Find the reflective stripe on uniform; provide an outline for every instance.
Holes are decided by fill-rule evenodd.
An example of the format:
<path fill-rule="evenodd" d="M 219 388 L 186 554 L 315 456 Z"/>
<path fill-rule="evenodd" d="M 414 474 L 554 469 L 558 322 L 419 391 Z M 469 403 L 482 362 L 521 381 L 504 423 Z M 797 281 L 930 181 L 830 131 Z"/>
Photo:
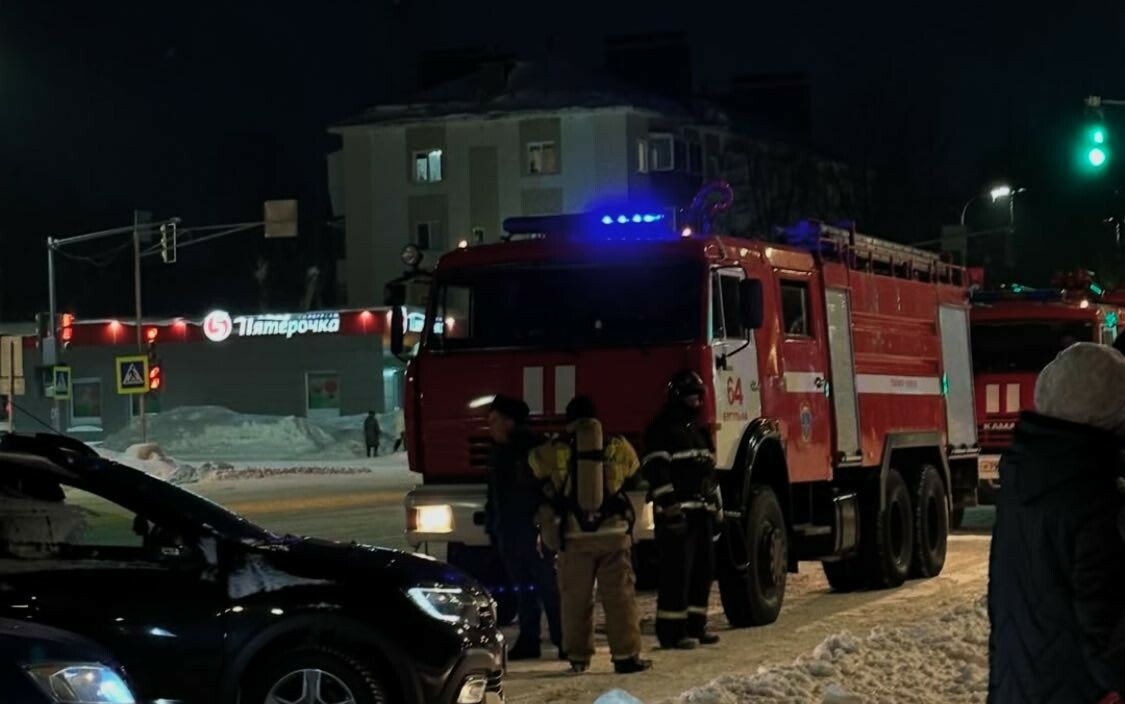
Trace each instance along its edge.
<path fill-rule="evenodd" d="M 672 456 L 669 452 L 658 451 L 647 454 L 642 460 L 640 464 L 645 465 L 652 461 L 662 460 L 668 462 L 672 462 Z"/>
<path fill-rule="evenodd" d="M 697 606 L 689 606 L 687 610 L 687 614 L 707 615 L 708 611 L 708 607 L 704 606 L 701 607 Z"/>
<path fill-rule="evenodd" d="M 674 492 L 674 486 L 670 483 L 656 488 L 652 490 L 652 497 L 655 498 Z"/>
<path fill-rule="evenodd" d="M 694 449 L 672 453 L 670 456 L 671 461 L 702 458 L 714 460 L 714 455 L 711 451 L 704 449 Z"/>
<path fill-rule="evenodd" d="M 673 620 L 686 620 L 688 615 L 688 610 L 680 611 L 673 611 L 657 610 L 656 615 L 656 619 Z"/>

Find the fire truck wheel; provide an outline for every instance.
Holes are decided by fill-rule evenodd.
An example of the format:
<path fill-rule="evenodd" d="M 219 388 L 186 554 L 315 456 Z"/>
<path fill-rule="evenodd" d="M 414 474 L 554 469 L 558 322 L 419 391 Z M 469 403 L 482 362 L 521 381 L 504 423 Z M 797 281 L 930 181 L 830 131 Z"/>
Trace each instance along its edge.
<path fill-rule="evenodd" d="M 957 507 L 952 510 L 950 517 L 950 524 L 951 530 L 957 530 L 961 528 L 964 521 L 965 511 L 965 507 Z"/>
<path fill-rule="evenodd" d="M 740 628 L 770 624 L 777 620 L 784 598 L 788 568 L 788 538 L 784 518 L 775 492 L 767 486 L 753 486 L 748 503 L 745 522 L 728 526 L 728 531 L 738 525 L 744 527 L 744 548 L 750 564 L 744 569 L 720 569 L 719 586 L 724 611 L 730 625 L 735 628 Z M 728 550 L 742 540 L 720 541 Z M 733 551 L 730 555 L 719 554 L 719 560 L 733 560 Z"/>
<path fill-rule="evenodd" d="M 936 468 L 930 465 L 924 465 L 920 472 L 914 494 L 914 552 L 910 573 L 912 577 L 930 578 L 939 575 L 943 569 L 946 558 L 949 529 L 949 519 L 945 488 Z"/>
<path fill-rule="evenodd" d="M 880 512 L 873 506 L 873 510 L 866 511 L 863 517 L 873 516 L 874 530 L 867 533 L 869 539 L 862 542 L 861 554 L 866 564 L 864 570 L 868 587 L 875 589 L 886 589 L 902 585 L 909 574 L 914 548 L 914 518 L 910 493 L 906 483 L 898 471 L 890 467 L 885 478 L 884 510 Z"/>

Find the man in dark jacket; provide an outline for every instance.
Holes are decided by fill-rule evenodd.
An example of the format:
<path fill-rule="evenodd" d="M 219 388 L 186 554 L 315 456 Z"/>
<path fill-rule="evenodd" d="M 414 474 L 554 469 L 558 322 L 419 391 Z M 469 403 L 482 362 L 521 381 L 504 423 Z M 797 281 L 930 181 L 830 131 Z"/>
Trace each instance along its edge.
<path fill-rule="evenodd" d="M 557 646 L 561 645 L 560 603 L 553 555 L 541 545 L 535 517 L 543 500 L 541 484 L 534 476 L 529 464 L 529 453 L 545 439 L 526 428 L 529 410 L 524 401 L 498 395 L 491 404 L 488 420 L 493 446 L 489 459 L 488 500 L 486 507 L 487 530 L 505 565 L 510 583 L 518 591 L 520 635 L 508 654 L 510 660 L 541 658 L 541 612 L 546 611 L 551 641 Z M 559 659 L 566 659 L 566 654 L 560 651 Z"/>
<path fill-rule="evenodd" d="M 1012 446 L 1000 462 L 1000 490 L 990 558 L 988 607 L 991 624 L 989 702 L 995 704 L 1098 702 L 1104 695 L 1121 690 L 1123 683 L 1108 654 L 1112 631 L 1125 611 L 1125 546 L 1116 529 L 1117 515 L 1125 503 L 1116 487 L 1121 471 L 1121 438 L 1125 430 L 1125 358 L 1110 347 L 1081 342 L 1063 351 L 1041 374 L 1035 387 L 1035 412 L 1022 414 Z"/>
<path fill-rule="evenodd" d="M 364 432 L 368 458 L 378 456 L 378 451 L 380 442 L 381 430 L 375 413 L 372 409 L 368 414 L 364 422 Z"/>
<path fill-rule="evenodd" d="M 707 615 L 715 563 L 713 536 L 719 508 L 713 443 L 708 429 L 698 420 L 705 392 L 702 380 L 694 371 L 684 370 L 675 375 L 668 386 L 666 405 L 645 431 L 642 473 L 649 485 L 655 516 L 655 535 L 659 558 L 656 634 L 662 648 L 692 649 L 698 644 L 710 645 L 719 642 L 719 637 L 707 631 Z"/>

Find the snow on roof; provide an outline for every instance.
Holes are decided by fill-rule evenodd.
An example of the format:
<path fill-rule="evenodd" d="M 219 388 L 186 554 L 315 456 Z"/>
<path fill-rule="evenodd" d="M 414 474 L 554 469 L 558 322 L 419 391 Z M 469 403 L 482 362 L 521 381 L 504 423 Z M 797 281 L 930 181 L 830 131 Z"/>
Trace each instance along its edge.
<path fill-rule="evenodd" d="M 502 66 L 484 66 L 477 72 L 417 94 L 406 103 L 374 106 L 361 114 L 334 124 L 333 131 L 351 127 L 457 119 L 496 119 L 516 113 L 557 113 L 563 111 L 592 111 L 616 108 L 629 108 L 673 119 L 726 124 L 726 115 L 713 106 L 701 104 L 686 106 L 674 100 L 642 92 L 606 76 L 585 74 L 560 64 L 545 65 L 519 61 L 509 72 Z"/>

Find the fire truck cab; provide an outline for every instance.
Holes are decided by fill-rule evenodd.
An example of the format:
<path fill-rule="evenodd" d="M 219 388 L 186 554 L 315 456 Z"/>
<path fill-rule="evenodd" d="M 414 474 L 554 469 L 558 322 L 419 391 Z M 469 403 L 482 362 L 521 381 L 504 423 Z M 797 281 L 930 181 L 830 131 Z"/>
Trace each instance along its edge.
<path fill-rule="evenodd" d="M 999 459 L 1011 442 L 1020 411 L 1034 409 L 1034 390 L 1038 374 L 1059 352 L 1075 342 L 1094 342 L 1112 344 L 1125 323 L 1124 311 L 1084 276 L 1077 284 L 1072 276 L 1070 285 L 1060 280 L 1062 288 L 1034 289 L 1016 285 L 996 291 L 975 291 L 972 296 L 971 324 L 976 405 L 981 451 L 979 466 L 979 499 L 982 504 L 993 504 L 999 485 Z"/>
<path fill-rule="evenodd" d="M 785 232 L 785 244 L 714 235 L 708 231 L 712 209 L 678 219 L 667 213 L 624 211 L 507 220 L 511 241 L 460 249 L 442 257 L 430 275 L 426 322 L 407 371 L 406 417 L 410 465 L 425 481 L 406 497 L 407 540 L 416 547 L 446 544 L 448 560 L 481 578 L 504 607 L 507 589 L 484 530 L 488 403 L 499 393 L 523 398 L 532 409 L 531 427 L 546 432 L 561 431 L 565 406 L 578 393 L 594 398 L 604 427 L 639 446 L 644 429 L 663 404 L 667 380 L 682 367 L 699 372 L 710 390 L 703 415 L 713 431 L 726 519 L 718 550 L 720 592 L 726 617 L 734 628 L 771 623 L 782 608 L 787 572 L 795 572 L 799 561 L 819 560 L 836 590 L 895 587 L 911 576 L 935 576 L 944 567 L 950 511 L 974 500 L 978 451 L 972 397 L 966 272 L 929 253 L 810 221 Z M 646 581 L 654 522 L 644 486 L 633 492 L 639 581 Z M 405 283 L 401 280 L 387 287 L 394 348 L 403 348 Z"/>

